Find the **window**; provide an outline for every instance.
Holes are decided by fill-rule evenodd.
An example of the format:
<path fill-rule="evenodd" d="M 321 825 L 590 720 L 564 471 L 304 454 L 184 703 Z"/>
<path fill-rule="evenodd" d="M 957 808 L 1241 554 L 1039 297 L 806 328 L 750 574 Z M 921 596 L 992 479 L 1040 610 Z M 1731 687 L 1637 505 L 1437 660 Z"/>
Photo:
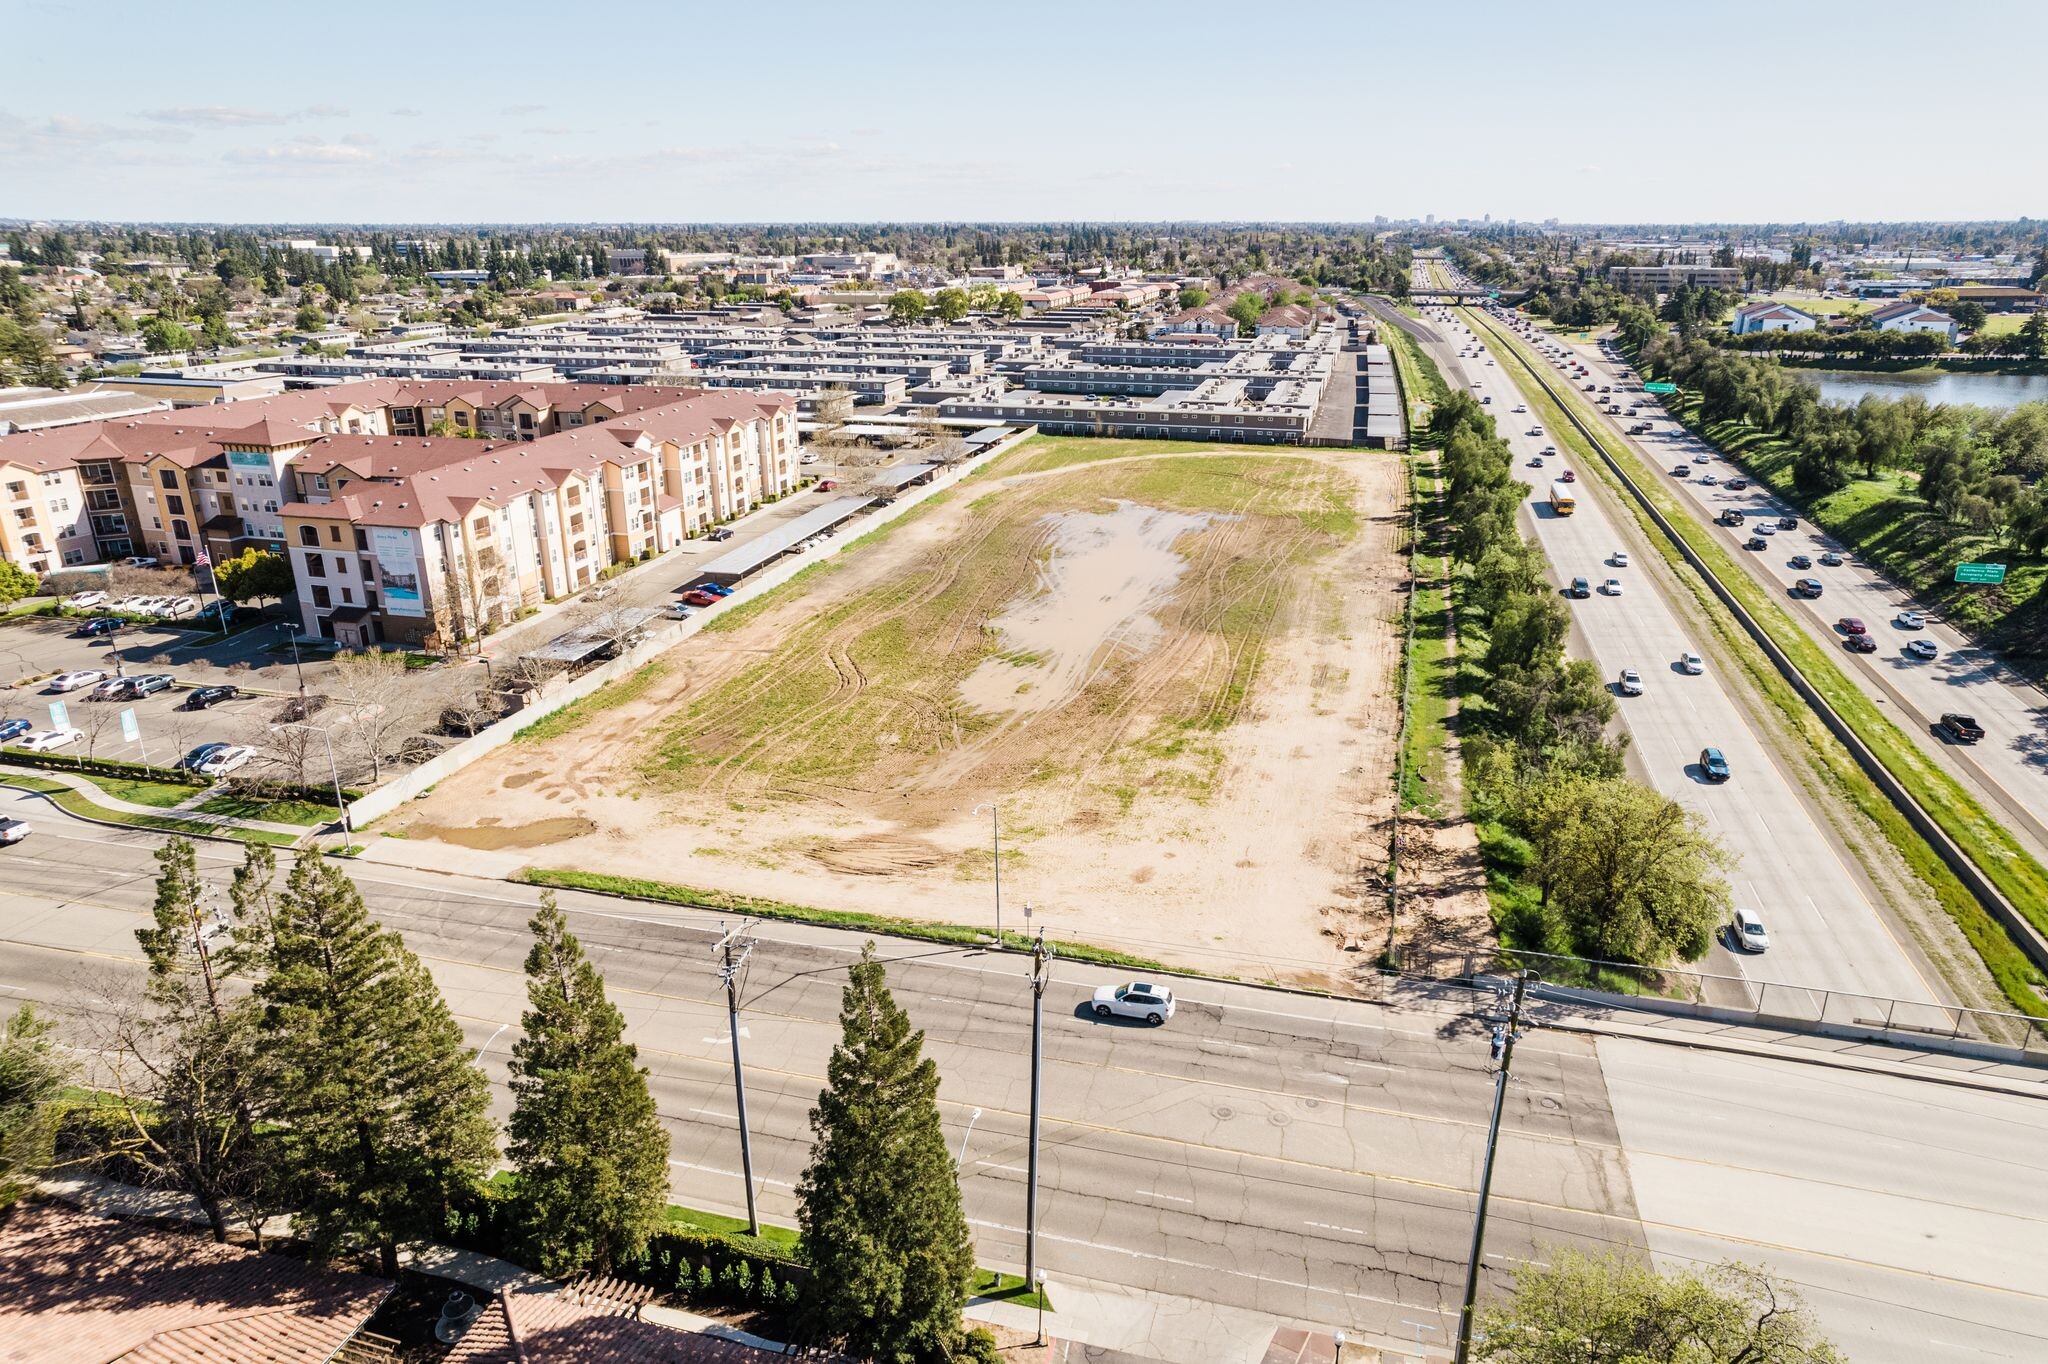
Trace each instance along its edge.
<path fill-rule="evenodd" d="M 341 543 L 340 526 L 330 524 L 328 528 L 330 542 L 335 543 Z"/>
<path fill-rule="evenodd" d="M 331 595 L 327 587 L 323 585 L 314 585 L 311 590 L 315 607 L 324 608 L 331 606 Z"/>
<path fill-rule="evenodd" d="M 181 515 L 185 512 L 181 496 L 167 494 L 164 500 L 166 510 L 174 516 Z"/>
<path fill-rule="evenodd" d="M 176 489 L 178 485 L 175 469 L 164 469 L 159 471 L 159 477 L 162 486 L 168 489 Z"/>
<path fill-rule="evenodd" d="M 358 551 L 367 551 L 368 545 L 366 532 L 357 527 L 354 532 L 355 546 Z"/>
<path fill-rule="evenodd" d="M 308 554 L 306 558 L 307 571 L 310 576 L 321 577 L 326 576 L 325 559 L 318 554 Z"/>
<path fill-rule="evenodd" d="M 354 605 L 353 590 L 344 586 L 341 590 L 342 599 L 345 604 Z"/>
<path fill-rule="evenodd" d="M 336 576 L 347 576 L 349 572 L 349 560 L 337 554 L 334 558 L 334 571 Z"/>
<path fill-rule="evenodd" d="M 172 534 L 179 539 L 190 539 L 190 531 L 187 523 L 183 520 L 174 519 L 171 525 Z"/>
<path fill-rule="evenodd" d="M 299 537 L 301 545 L 310 546 L 317 546 L 319 542 L 317 529 L 309 525 L 302 525 L 299 529 Z"/>

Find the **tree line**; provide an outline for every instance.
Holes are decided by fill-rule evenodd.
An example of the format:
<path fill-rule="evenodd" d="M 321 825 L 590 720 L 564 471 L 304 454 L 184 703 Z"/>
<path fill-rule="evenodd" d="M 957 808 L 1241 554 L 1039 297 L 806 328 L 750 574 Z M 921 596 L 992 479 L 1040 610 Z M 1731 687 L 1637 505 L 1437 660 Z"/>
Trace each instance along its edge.
<path fill-rule="evenodd" d="M 1540 552 L 1520 534 L 1515 521 L 1528 487 L 1515 479 L 1512 452 L 1477 399 L 1460 390 L 1433 410 L 1428 437 L 1440 446 L 1466 661 L 1484 680 L 1465 687 L 1463 751 L 1476 814 L 1507 836 L 1483 840 L 1491 859 L 1534 890 L 1531 896 L 1507 897 L 1502 932 L 1513 946 L 1644 965 L 1702 956 L 1728 910 L 1727 855 L 1705 830 L 1697 815 L 1623 773 L 1624 742 L 1605 733 L 1616 704 L 1594 663 L 1564 656 L 1569 617 L 1543 573 Z"/>
<path fill-rule="evenodd" d="M 2048 492 L 2040 482 L 2048 472 L 2048 403 L 2029 402 L 2004 412 L 1968 405 L 1930 405 L 1915 394 L 1891 399 L 1868 394 L 1854 406 L 1823 402 L 1816 390 L 1772 360 L 1657 334 L 1638 350 L 1643 369 L 1698 395 L 1700 418 L 1706 422 L 1733 422 L 1783 439 L 1795 449 L 1792 472 L 1797 491 L 1812 498 L 1845 487 L 1857 474 L 1872 479 L 1887 471 L 1917 472 L 1916 490 L 1938 522 L 2022 546 L 2032 554 L 2048 551 Z"/>
<path fill-rule="evenodd" d="M 0 1207 L 62 1152 L 192 1196 L 219 1241 L 236 1231 L 262 1244 L 265 1220 L 284 1211 L 315 1260 L 374 1258 L 385 1277 L 396 1276 L 403 1244 L 442 1239 L 487 1189 L 501 1152 L 486 1078 L 431 975 L 397 933 L 377 922 L 342 868 L 309 849 L 282 876 L 272 848 L 252 844 L 219 903 L 187 839 L 161 846 L 151 922 L 135 934 L 146 966 L 140 987 L 110 986 L 87 1018 L 96 1098 L 68 1108 L 62 1097 L 76 1070 L 48 1020 L 24 1007 L 0 1041 Z M 816 1144 L 797 1191 L 801 1257 L 811 1270 L 795 1306 L 804 1331 L 863 1357 L 905 1362 L 993 1357 L 993 1338 L 961 1326 L 975 1259 L 937 1106 L 938 1072 L 893 996 L 871 942 L 849 973 L 827 1083 L 810 1117 Z M 504 1252 L 550 1277 L 619 1272 L 647 1278 L 649 1241 L 666 1224 L 669 1138 L 623 1017 L 550 891 L 529 921 L 525 1007 L 509 1064 L 512 1103 L 501 1157 L 510 1171 Z"/>

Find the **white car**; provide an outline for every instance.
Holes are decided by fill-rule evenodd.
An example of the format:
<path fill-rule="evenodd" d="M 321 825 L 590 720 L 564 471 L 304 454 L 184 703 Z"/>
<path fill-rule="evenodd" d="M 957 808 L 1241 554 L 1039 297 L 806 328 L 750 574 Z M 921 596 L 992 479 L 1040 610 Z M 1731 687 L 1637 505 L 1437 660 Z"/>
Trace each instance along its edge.
<path fill-rule="evenodd" d="M 805 465 L 811 465 L 819 462 L 819 457 L 814 453 L 805 453 L 800 458 L 800 464 Z"/>
<path fill-rule="evenodd" d="M 67 601 L 67 605 L 76 609 L 84 609 L 104 605 L 109 598 L 105 591 L 84 591 L 72 595 Z"/>
<path fill-rule="evenodd" d="M 1092 1000 L 1094 1014 L 1103 1018 L 1118 1017 L 1139 1018 L 1155 1026 L 1162 1024 L 1174 1015 L 1176 1002 L 1171 990 L 1164 986 L 1141 982 L 1130 982 L 1125 984 L 1104 986 L 1095 991 Z"/>
<path fill-rule="evenodd" d="M 146 613 L 153 599 L 146 596 L 128 596 L 113 602 L 111 606 L 114 611 L 137 614 Z"/>
<path fill-rule="evenodd" d="M 98 701 L 113 699 L 126 688 L 129 679 L 124 676 L 115 675 L 106 677 L 92 688 L 88 695 L 88 699 Z"/>
<path fill-rule="evenodd" d="M 1706 464 L 1710 462 L 1710 456 L 1705 453 L 1697 453 L 1693 458 L 1693 463 L 1698 464 Z"/>
<path fill-rule="evenodd" d="M 1526 405 L 1517 403 L 1511 410 L 1515 413 L 1525 413 L 1527 410 Z"/>
<path fill-rule="evenodd" d="M 1743 951 L 1757 953 L 1765 952 L 1770 945 L 1768 933 L 1760 917 L 1753 911 L 1738 907 L 1734 912 L 1732 935 L 1736 945 Z"/>
<path fill-rule="evenodd" d="M 1700 675 L 1704 673 L 1704 660 L 1696 653 L 1688 651 L 1682 653 L 1679 660 L 1679 665 L 1682 672 L 1692 675 Z"/>
<path fill-rule="evenodd" d="M 1611 567 L 1626 568 L 1630 566 L 1630 558 L 1628 552 L 1624 550 L 1616 550 L 1610 556 L 1608 562 Z"/>
<path fill-rule="evenodd" d="M 1623 586 L 1619 579 L 1611 577 L 1604 581 L 1600 589 L 1603 595 L 1615 596 L 1623 594 Z"/>
<path fill-rule="evenodd" d="M 1896 617 L 1896 623 L 1901 629 L 1916 630 L 1924 628 L 1925 619 L 1922 613 L 1912 610 L 1901 610 Z"/>
<path fill-rule="evenodd" d="M 99 684 L 109 676 L 104 670 L 88 669 L 62 673 L 50 679 L 47 685 L 50 691 L 64 693 Z"/>
<path fill-rule="evenodd" d="M 32 832 L 32 828 L 26 821 L 10 818 L 0 819 L 0 846 L 8 846 L 22 841 Z"/>
<path fill-rule="evenodd" d="M 257 756 L 257 751 L 251 747 L 240 745 L 228 745 L 205 757 L 195 764 L 193 770 L 202 775 L 211 776 L 225 775 L 240 768 Z"/>
<path fill-rule="evenodd" d="M 33 752 L 45 752 L 77 743 L 84 739 L 83 731 L 74 726 L 32 733 L 21 738 L 16 745 L 20 749 Z"/>
<path fill-rule="evenodd" d="M 690 618 L 694 613 L 694 608 L 685 603 L 677 602 L 671 604 L 668 608 L 666 614 L 669 618 L 678 620 Z"/>
<path fill-rule="evenodd" d="M 1703 485 L 1715 485 L 1718 481 L 1717 477 L 1713 472 L 1709 471 L 1701 476 L 1699 482 Z"/>
<path fill-rule="evenodd" d="M 1618 690 L 1624 696 L 1641 696 L 1644 689 L 1640 674 L 1635 668 L 1626 668 L 1621 671 L 1618 682 Z"/>
<path fill-rule="evenodd" d="M 1938 656 L 1938 648 L 1932 640 L 1925 637 L 1919 637 L 1909 642 L 1906 647 L 1906 651 L 1911 655 L 1917 658 L 1931 660 Z"/>

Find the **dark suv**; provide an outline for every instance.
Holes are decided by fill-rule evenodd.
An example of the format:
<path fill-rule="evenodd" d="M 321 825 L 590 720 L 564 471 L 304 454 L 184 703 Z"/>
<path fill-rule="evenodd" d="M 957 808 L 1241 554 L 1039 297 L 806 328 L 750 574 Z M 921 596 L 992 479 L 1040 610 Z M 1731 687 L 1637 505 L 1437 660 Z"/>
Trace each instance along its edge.
<path fill-rule="evenodd" d="M 1728 762 L 1718 748 L 1708 747 L 1702 750 L 1700 756 L 1700 765 L 1705 779 L 1710 782 L 1726 782 L 1732 775 Z"/>

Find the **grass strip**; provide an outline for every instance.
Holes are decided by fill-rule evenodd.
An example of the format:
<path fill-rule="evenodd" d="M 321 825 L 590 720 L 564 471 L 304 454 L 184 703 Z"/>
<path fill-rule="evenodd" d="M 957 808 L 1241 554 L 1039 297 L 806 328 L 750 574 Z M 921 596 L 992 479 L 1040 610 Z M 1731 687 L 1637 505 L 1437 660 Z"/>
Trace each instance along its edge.
<path fill-rule="evenodd" d="M 0 785 L 45 794 L 61 809 L 78 817 L 100 822 L 180 835 L 224 838 L 282 846 L 294 846 L 300 836 L 220 825 L 169 816 L 144 815 L 101 806 L 67 785 L 44 778 L 8 772 L 0 775 Z"/>
<path fill-rule="evenodd" d="M 196 812 L 232 818 L 312 826 L 335 822 L 340 819 L 340 811 L 334 805 L 292 799 L 266 800 L 231 794 L 223 794 L 208 799 L 195 807 Z"/>
<path fill-rule="evenodd" d="M 514 878 L 532 885 L 589 891 L 784 921 L 871 932 L 878 935 L 962 945 L 985 945 L 992 935 L 978 927 L 899 918 L 856 911 L 829 910 L 661 881 L 563 869 L 525 868 Z M 1061 958 L 1159 972 L 1167 969 L 1159 962 L 1123 952 L 1065 940 L 1051 940 Z M 1005 931 L 1002 945 L 1027 952 L 1035 940 L 1027 934 Z"/>
<path fill-rule="evenodd" d="M 1441 793 L 1445 788 L 1445 754 L 1449 741 L 1447 721 L 1455 680 L 1448 630 L 1450 615 L 1448 585 L 1452 565 L 1442 547 L 1442 520 L 1439 500 L 1442 477 L 1434 461 L 1425 464 L 1411 459 L 1411 492 L 1416 510 L 1410 568 L 1410 617 L 1402 683 L 1403 715 L 1399 784 L 1401 807 L 1434 818 L 1443 814 Z"/>
<path fill-rule="evenodd" d="M 1614 487 L 1651 542 L 1701 604 L 1701 613 L 1768 700 L 1778 709 L 1813 757 L 1815 768 L 1845 799 L 1873 822 L 1965 934 L 2011 1006 L 2027 1014 L 2048 1017 L 2048 981 L 1883 793 L 1748 635 L 1609 469 L 1545 388 L 1519 368 L 1512 375 L 1532 409 L 1542 414 L 1559 441 L 1582 457 L 1582 463 Z M 2030 922 L 2048 932 L 2048 874 L 1968 792 L 1913 744 L 1766 593 L 1710 532 L 1655 480 L 1652 470 L 1623 442 L 1602 443 L 1685 541 L 1908 792 Z M 1499 344 L 1528 360 L 1521 345 L 1480 319 Z M 1574 398 L 1589 426 L 1597 423 Z"/>
<path fill-rule="evenodd" d="M 112 799 L 162 808 L 176 806 L 203 793 L 204 786 L 156 781 L 149 779 L 96 774 L 88 774 L 81 777 Z"/>
<path fill-rule="evenodd" d="M 668 669 L 665 662 L 657 660 L 648 663 L 627 677 L 606 683 L 595 691 L 568 704 L 516 732 L 514 742 L 544 742 L 572 731 L 596 716 L 635 700 Z"/>

